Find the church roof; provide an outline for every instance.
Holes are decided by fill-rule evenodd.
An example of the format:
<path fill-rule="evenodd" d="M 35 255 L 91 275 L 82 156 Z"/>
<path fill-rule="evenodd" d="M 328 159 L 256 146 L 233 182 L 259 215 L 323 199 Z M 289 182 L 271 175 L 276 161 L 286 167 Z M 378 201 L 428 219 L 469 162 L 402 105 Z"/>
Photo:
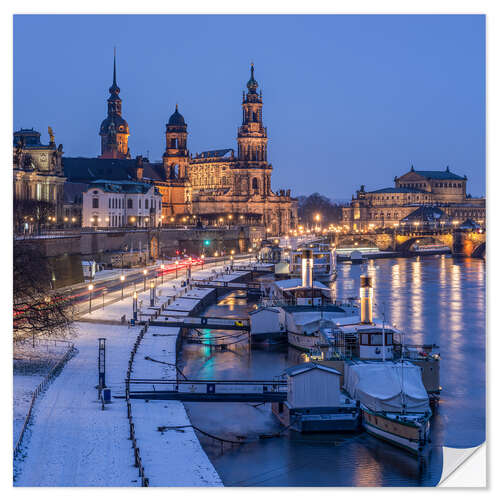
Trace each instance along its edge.
<path fill-rule="evenodd" d="M 178 111 L 178 106 L 176 103 L 176 108 L 174 113 L 170 116 L 168 123 L 168 125 L 183 126 L 187 125 L 186 124 L 184 118 Z"/>
<path fill-rule="evenodd" d="M 137 166 L 137 159 L 111 159 L 89 158 L 77 158 L 63 157 L 62 160 L 64 172 L 69 181 L 74 182 L 91 182 L 95 180 L 104 178 L 112 180 L 133 180 L 135 175 L 135 170 Z"/>
<path fill-rule="evenodd" d="M 210 158 L 223 157 L 235 151 L 231 148 L 227 148 L 229 149 L 223 149 L 213 150 L 202 152 L 196 155 L 196 158 Z"/>

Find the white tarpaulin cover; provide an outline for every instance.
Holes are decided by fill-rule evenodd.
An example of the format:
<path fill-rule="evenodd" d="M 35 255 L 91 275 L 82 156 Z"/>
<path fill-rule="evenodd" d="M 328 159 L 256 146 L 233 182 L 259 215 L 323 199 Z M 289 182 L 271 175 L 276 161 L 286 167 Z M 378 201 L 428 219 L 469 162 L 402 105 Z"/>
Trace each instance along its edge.
<path fill-rule="evenodd" d="M 406 411 L 411 412 L 423 413 L 430 410 L 427 392 L 422 381 L 421 368 L 408 362 L 403 363 L 385 362 L 367 362 L 356 364 L 346 364 L 344 378 L 344 386 L 351 397 L 359 401 L 369 409 L 373 411 L 402 412 L 404 403 Z"/>

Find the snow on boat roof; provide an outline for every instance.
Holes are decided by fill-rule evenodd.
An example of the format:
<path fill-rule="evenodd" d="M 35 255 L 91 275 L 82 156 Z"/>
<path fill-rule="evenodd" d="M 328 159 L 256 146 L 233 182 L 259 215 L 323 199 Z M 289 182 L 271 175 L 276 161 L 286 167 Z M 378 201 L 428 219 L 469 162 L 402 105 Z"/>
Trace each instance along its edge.
<path fill-rule="evenodd" d="M 288 290 L 298 288 L 302 288 L 302 282 L 301 278 L 290 278 L 292 279 L 280 280 L 274 282 L 277 287 L 283 290 Z M 327 286 L 317 281 L 313 281 L 313 287 L 318 289 L 331 290 Z"/>
<path fill-rule="evenodd" d="M 384 324 L 375 320 L 372 324 L 364 324 L 360 322 L 360 316 L 352 317 L 339 318 L 336 322 L 336 326 L 340 327 L 343 333 L 355 333 L 359 331 L 365 331 L 368 333 L 378 333 L 384 328 L 387 333 L 401 333 L 401 331 L 393 327 L 389 324 L 382 325 Z"/>
<path fill-rule="evenodd" d="M 341 373 L 335 369 L 324 365 L 312 362 L 307 362 L 287 368 L 284 372 L 290 376 L 294 376 L 314 369 L 318 369 L 332 373 L 337 375 L 341 375 Z"/>

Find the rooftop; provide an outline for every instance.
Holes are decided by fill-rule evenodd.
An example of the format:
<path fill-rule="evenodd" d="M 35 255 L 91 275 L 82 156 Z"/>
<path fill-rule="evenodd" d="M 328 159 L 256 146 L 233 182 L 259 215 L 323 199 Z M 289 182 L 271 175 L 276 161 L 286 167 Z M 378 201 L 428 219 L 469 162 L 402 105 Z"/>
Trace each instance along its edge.
<path fill-rule="evenodd" d="M 384 188 L 373 191 L 369 191 L 368 194 L 383 194 L 388 193 L 386 194 L 395 193 L 428 193 L 425 191 L 420 189 L 412 188 L 403 188 L 405 187 L 395 188 L 390 187 L 388 188 Z"/>
<path fill-rule="evenodd" d="M 153 186 L 149 184 L 131 181 L 122 180 L 117 181 L 107 180 L 98 180 L 89 184 L 87 191 L 96 188 L 98 188 L 106 192 L 122 193 L 137 194 L 146 194 Z"/>

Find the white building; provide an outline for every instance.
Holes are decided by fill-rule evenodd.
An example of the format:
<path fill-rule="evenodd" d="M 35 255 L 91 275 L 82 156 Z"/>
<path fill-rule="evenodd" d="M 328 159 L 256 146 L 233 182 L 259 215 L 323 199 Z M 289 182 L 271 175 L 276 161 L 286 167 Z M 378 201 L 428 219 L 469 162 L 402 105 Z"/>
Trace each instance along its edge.
<path fill-rule="evenodd" d="M 155 186 L 139 182 L 129 181 L 112 181 L 101 180 L 92 182 L 83 194 L 82 227 L 156 227 L 161 225 L 161 196 Z"/>

